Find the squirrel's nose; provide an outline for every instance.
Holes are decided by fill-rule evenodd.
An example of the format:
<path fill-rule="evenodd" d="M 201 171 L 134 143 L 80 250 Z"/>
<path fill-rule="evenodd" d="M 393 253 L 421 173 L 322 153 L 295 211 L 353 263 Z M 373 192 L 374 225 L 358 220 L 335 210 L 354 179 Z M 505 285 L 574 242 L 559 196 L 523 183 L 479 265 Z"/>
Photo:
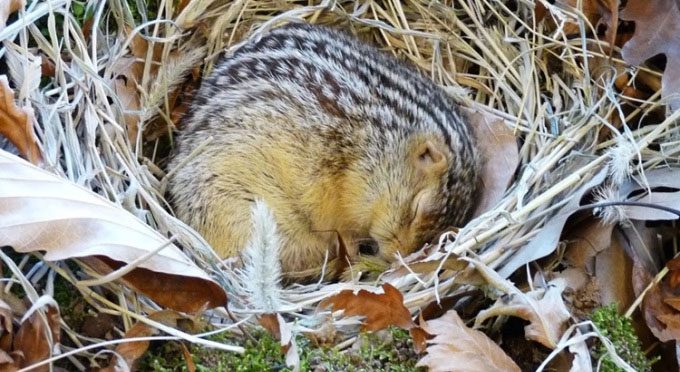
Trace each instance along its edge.
<path fill-rule="evenodd" d="M 379 247 L 378 242 L 371 238 L 369 238 L 359 242 L 358 247 L 360 254 L 365 255 L 376 255 L 379 251 Z"/>

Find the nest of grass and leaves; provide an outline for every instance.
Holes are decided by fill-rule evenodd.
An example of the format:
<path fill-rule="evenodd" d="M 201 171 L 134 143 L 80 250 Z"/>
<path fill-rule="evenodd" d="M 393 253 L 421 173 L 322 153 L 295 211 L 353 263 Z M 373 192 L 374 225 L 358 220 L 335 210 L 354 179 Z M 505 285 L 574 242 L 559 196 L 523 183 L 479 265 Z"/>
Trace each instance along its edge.
<path fill-rule="evenodd" d="M 380 369 L 418 365 L 436 370 L 652 370 L 669 370 L 676 364 L 672 341 L 680 340 L 677 245 L 680 178 L 679 80 L 677 74 L 680 10 L 673 0 L 637 1 L 596 0 L 324 1 L 109 0 L 105 1 L 11 0 L 0 6 L 0 94 L 0 132 L 25 160 L 0 151 L 0 239 L 3 277 L 0 307 L 0 363 L 9 369 L 61 367 L 68 369 L 126 370 L 142 362 L 143 369 L 314 369 Z M 209 74 L 220 54 L 272 28 L 294 20 L 339 27 L 418 67 L 463 104 L 472 122 L 483 130 L 485 192 L 475 217 L 466 225 L 387 268 L 359 258 L 341 281 L 323 280 L 309 284 L 280 283 L 274 274 L 264 294 L 253 288 L 254 273 L 236 259 L 221 260 L 195 231 L 174 217 L 164 194 L 174 134 L 202 77 Z M 409 355 L 386 356 L 396 340 L 408 340 Z M 365 353 L 367 331 L 381 336 L 380 345 Z M 591 315 L 595 309 L 614 302 L 613 308 Z M 162 357 L 177 360 L 180 366 L 168 366 Z"/>

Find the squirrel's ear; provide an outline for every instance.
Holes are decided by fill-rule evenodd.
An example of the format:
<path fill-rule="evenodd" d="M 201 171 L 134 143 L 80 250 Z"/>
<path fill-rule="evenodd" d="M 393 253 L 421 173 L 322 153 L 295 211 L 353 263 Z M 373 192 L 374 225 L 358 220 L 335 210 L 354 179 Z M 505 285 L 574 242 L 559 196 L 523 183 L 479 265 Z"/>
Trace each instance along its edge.
<path fill-rule="evenodd" d="M 418 145 L 415 152 L 416 156 L 415 161 L 417 168 L 427 173 L 440 172 L 446 169 L 447 165 L 447 160 L 445 154 L 445 150 L 442 145 L 429 139 Z"/>

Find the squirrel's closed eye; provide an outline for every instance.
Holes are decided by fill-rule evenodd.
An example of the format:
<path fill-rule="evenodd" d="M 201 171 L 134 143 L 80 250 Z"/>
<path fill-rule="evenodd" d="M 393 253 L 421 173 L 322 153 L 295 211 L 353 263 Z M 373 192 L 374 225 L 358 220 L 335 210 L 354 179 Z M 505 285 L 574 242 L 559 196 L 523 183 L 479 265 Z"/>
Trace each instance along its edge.
<path fill-rule="evenodd" d="M 358 247 L 360 254 L 365 255 L 376 255 L 379 250 L 379 246 L 376 240 L 370 239 L 366 239 L 359 242 Z"/>

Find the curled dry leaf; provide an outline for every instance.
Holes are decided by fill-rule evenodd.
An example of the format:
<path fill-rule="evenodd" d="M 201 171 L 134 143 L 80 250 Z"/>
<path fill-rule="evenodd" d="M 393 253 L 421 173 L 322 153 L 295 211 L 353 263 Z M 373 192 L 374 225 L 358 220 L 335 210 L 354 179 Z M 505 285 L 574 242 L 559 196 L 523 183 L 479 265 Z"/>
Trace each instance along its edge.
<path fill-rule="evenodd" d="M 343 310 L 346 317 L 353 316 L 363 316 L 365 319 L 362 325 L 362 330 L 367 331 L 376 331 L 388 328 L 390 326 L 396 326 L 405 329 L 410 329 L 415 326 L 409 311 L 403 304 L 403 296 L 400 291 L 395 288 L 391 285 L 386 283 L 382 287 L 384 294 L 373 293 L 362 289 L 355 294 L 353 290 L 344 290 L 337 294 L 322 301 L 318 307 L 325 308 L 331 306 L 333 311 Z"/>
<path fill-rule="evenodd" d="M 0 134 L 7 138 L 20 152 L 25 157 L 35 164 L 39 163 L 41 159 L 40 153 L 35 135 L 33 129 L 36 119 L 32 108 L 28 107 L 19 108 L 14 101 L 14 93 L 10 87 L 6 75 L 0 75 Z"/>
<path fill-rule="evenodd" d="M 440 318 L 428 321 L 423 327 L 425 332 L 435 336 L 428 341 L 427 354 L 418 362 L 417 366 L 427 367 L 431 371 L 465 372 L 470 371 L 482 372 L 513 371 L 520 371 L 520 369 L 512 359 L 506 355 L 504 351 L 483 333 L 477 330 L 467 327 L 455 311 L 451 310 Z"/>
<path fill-rule="evenodd" d="M 151 255 L 140 262 L 137 268 L 123 276 L 124 281 L 164 306 L 187 312 L 195 312 L 203 309 L 206 304 L 211 307 L 226 305 L 226 294 L 223 289 L 165 238 L 128 212 L 92 192 L 40 169 L 4 151 L 0 152 L 0 241 L 20 252 L 45 251 L 44 259 L 52 261 L 74 258 L 81 258 L 105 273 L 147 255 Z M 154 254 L 149 254 L 158 248 L 163 248 Z"/>
<path fill-rule="evenodd" d="M 536 341 L 549 348 L 555 347 L 566 327 L 566 322 L 570 317 L 570 313 L 563 301 L 562 294 L 566 283 L 561 279 L 555 279 L 549 283 L 547 289 L 539 289 L 526 293 L 512 293 L 508 299 L 501 297 L 491 308 L 481 311 L 476 318 L 476 327 L 490 317 L 503 315 L 519 317 L 530 322 L 525 328 L 525 336 L 529 339 Z"/>
<path fill-rule="evenodd" d="M 519 163 L 519 153 L 516 138 L 510 125 L 504 120 L 482 111 L 467 109 L 467 116 L 475 135 L 482 159 L 482 172 L 481 177 L 483 189 L 481 199 L 477 201 L 477 206 L 473 215 L 474 217 L 478 216 L 491 209 L 502 197 L 512 180 Z"/>
<path fill-rule="evenodd" d="M 519 317 L 530 322 L 525 328 L 525 334 L 527 338 L 538 342 L 549 348 L 555 348 L 566 327 L 566 322 L 570 318 L 570 314 L 562 298 L 562 293 L 566 286 L 566 281 L 560 277 L 549 282 L 546 288 L 539 288 L 524 294 L 509 281 L 504 279 L 496 272 L 482 263 L 475 260 L 469 259 L 489 284 L 507 295 L 499 298 L 490 308 L 479 312 L 476 318 L 475 327 L 479 326 L 488 318 L 502 315 Z"/>
<path fill-rule="evenodd" d="M 633 37 L 622 47 L 622 55 L 625 61 L 633 65 L 640 65 L 650 58 L 660 54 L 665 54 L 667 60 L 662 79 L 662 95 L 669 99 L 669 104 L 672 110 L 680 108 L 680 58 L 680 16 L 680 6 L 676 0 L 647 0 L 645 1 L 628 1 L 626 6 L 621 13 L 621 19 L 635 22 L 635 31 Z"/>

